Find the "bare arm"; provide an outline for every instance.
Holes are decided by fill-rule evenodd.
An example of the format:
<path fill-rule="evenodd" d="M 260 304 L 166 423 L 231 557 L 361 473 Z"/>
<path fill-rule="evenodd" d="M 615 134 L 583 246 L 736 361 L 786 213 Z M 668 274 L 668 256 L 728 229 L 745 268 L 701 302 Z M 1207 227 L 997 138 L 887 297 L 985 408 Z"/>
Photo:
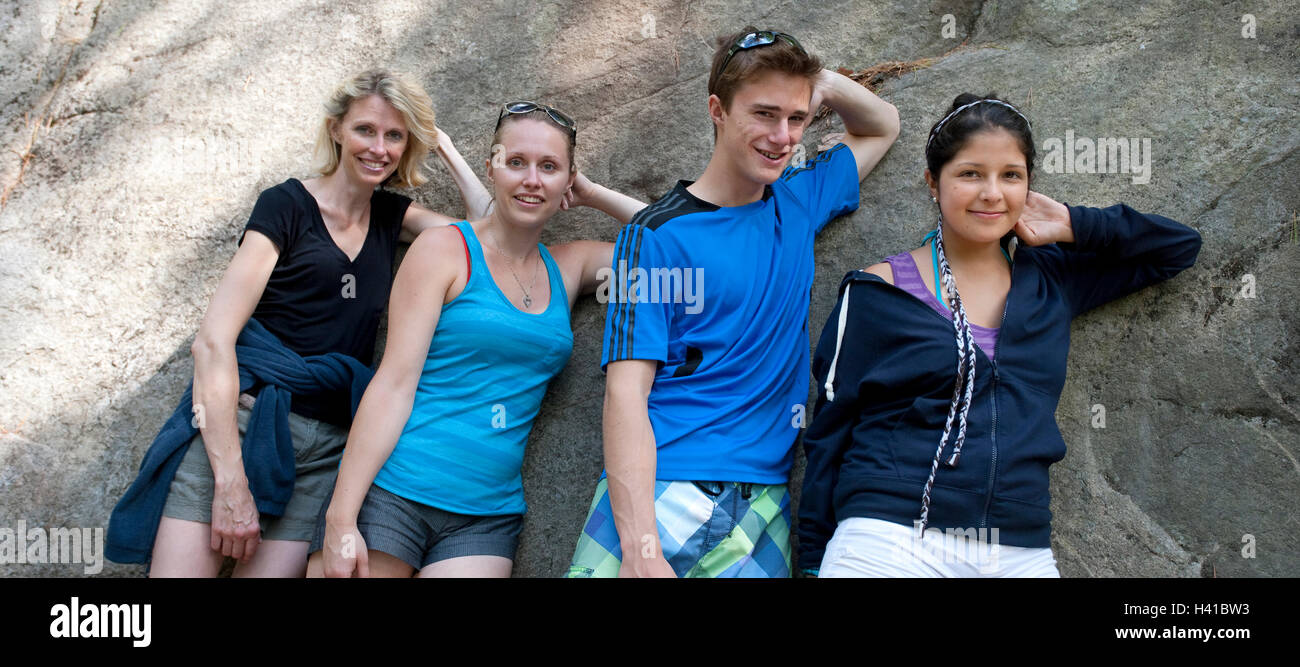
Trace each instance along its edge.
<path fill-rule="evenodd" d="M 395 278 L 390 300 L 387 341 L 380 367 L 367 387 L 355 417 L 341 463 L 331 503 L 326 514 L 326 532 L 323 544 L 325 572 L 327 576 L 349 576 L 356 568 L 363 577 L 369 575 L 364 543 L 356 527 L 356 517 L 375 476 L 391 453 L 410 415 L 418 382 L 448 290 L 458 279 L 464 266 L 459 233 L 453 229 L 440 229 L 418 237 L 412 245 Z"/>
<path fill-rule="evenodd" d="M 434 150 L 450 171 L 464 202 L 467 214 L 465 219 L 474 220 L 486 216 L 491 200 L 491 196 L 475 172 L 457 150 L 446 132 L 438 128 L 438 144 Z"/>
<path fill-rule="evenodd" d="M 578 297 L 596 291 L 601 281 L 607 279 L 600 269 L 612 267 L 614 247 L 612 243 L 592 241 L 576 241 L 551 248 L 551 252 L 565 273 L 571 308 Z M 564 210 L 574 206 L 587 206 L 599 210 L 626 224 L 638 212 L 647 205 L 643 202 L 590 181 L 585 175 L 579 172 L 570 191 L 566 194 L 561 206 Z"/>
<path fill-rule="evenodd" d="M 610 279 L 609 271 L 602 272 L 602 269 L 610 269 L 613 261 L 614 244 L 606 242 L 592 241 L 576 241 L 552 247 L 550 251 L 564 274 L 566 290 L 568 291 L 570 309 L 578 298 L 596 291 L 602 282 Z"/>
<path fill-rule="evenodd" d="M 239 383 L 235 344 L 239 334 L 253 313 L 279 256 L 279 251 L 269 238 L 257 231 L 248 231 L 213 296 L 191 349 L 194 361 L 193 406 L 214 477 L 214 492 L 211 523 L 211 548 L 233 558 L 251 558 L 255 553 L 260 536 L 259 516 L 246 477 L 236 418 Z"/>
<path fill-rule="evenodd" d="M 470 166 L 459 153 L 446 133 L 438 129 L 438 143 L 434 151 L 450 171 L 464 202 L 467 213 L 465 219 L 473 220 L 485 216 L 490 200 L 490 195 Z M 399 237 L 402 242 L 411 242 L 425 229 L 451 224 L 460 220 L 443 214 L 432 211 L 413 202 L 408 208 L 404 218 L 402 231 Z"/>
<path fill-rule="evenodd" d="M 623 223 L 629 222 L 634 215 L 648 204 L 593 182 L 579 171 L 570 192 L 561 206 L 566 210 L 573 206 L 587 206 L 601 211 Z"/>
<path fill-rule="evenodd" d="M 446 226 L 458 221 L 457 219 L 429 210 L 416 203 L 412 202 L 407 209 L 402 224 L 402 229 L 399 235 L 399 240 L 408 243 L 413 242 L 422 231 L 430 228 Z"/>
<path fill-rule="evenodd" d="M 647 401 L 657 368 L 657 361 L 625 360 L 608 364 L 603 420 L 604 453 L 611 506 L 622 549 L 621 577 L 672 577 L 676 575 L 663 556 L 655 517 L 654 498 L 656 463 L 656 447 L 654 433 L 648 417 Z"/>
<path fill-rule="evenodd" d="M 846 132 L 843 142 L 851 149 L 857 164 L 859 181 L 865 178 L 897 139 L 900 129 L 898 112 L 894 106 L 882 100 L 864 87 L 845 76 L 830 70 L 822 70 L 815 83 L 812 98 L 812 113 L 823 104 L 837 113 L 843 121 Z"/>

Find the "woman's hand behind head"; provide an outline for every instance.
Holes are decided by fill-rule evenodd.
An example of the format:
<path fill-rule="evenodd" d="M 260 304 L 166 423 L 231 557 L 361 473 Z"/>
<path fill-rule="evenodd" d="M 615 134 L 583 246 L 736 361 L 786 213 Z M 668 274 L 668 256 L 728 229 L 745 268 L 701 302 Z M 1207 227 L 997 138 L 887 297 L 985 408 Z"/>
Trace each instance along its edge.
<path fill-rule="evenodd" d="M 1068 209 L 1065 205 L 1037 192 L 1029 191 L 1021 215 L 1014 228 L 1017 235 L 1024 244 L 1031 246 L 1038 246 L 1052 243 L 1073 242 L 1074 237 Z"/>

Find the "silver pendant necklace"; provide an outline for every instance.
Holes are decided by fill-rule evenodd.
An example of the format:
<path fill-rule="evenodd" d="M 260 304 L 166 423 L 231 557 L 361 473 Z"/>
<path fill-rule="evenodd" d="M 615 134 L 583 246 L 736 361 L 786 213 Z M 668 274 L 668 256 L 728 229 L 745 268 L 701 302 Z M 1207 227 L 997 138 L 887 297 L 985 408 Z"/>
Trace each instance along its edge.
<path fill-rule="evenodd" d="M 500 255 L 506 259 L 510 271 L 524 295 L 524 303 L 525 309 L 531 308 L 532 304 L 532 300 L 530 292 L 535 287 L 540 261 L 534 265 L 534 271 L 529 288 L 524 287 L 513 267 L 514 259 L 505 254 L 501 249 L 501 245 L 493 228 L 492 233 L 495 248 Z M 526 255 L 523 261 L 527 259 Z"/>

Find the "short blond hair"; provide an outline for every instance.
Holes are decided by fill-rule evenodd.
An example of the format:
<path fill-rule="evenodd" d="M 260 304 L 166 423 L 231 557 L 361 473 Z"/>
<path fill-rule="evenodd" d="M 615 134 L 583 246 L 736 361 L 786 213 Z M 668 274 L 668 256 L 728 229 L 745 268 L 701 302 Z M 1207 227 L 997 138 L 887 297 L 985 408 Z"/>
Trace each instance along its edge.
<path fill-rule="evenodd" d="M 408 132 L 408 143 L 395 171 L 385 184 L 397 187 L 416 187 L 429 180 L 423 169 L 425 160 L 437 142 L 435 115 L 431 99 L 422 86 L 412 77 L 404 73 L 375 69 L 358 73 L 342 82 L 325 103 L 325 116 L 321 123 L 315 147 L 317 169 L 323 175 L 328 175 L 337 170 L 341 155 L 341 147 L 333 138 L 330 131 L 331 123 L 340 123 L 353 102 L 375 94 L 390 104 L 403 116 Z"/>

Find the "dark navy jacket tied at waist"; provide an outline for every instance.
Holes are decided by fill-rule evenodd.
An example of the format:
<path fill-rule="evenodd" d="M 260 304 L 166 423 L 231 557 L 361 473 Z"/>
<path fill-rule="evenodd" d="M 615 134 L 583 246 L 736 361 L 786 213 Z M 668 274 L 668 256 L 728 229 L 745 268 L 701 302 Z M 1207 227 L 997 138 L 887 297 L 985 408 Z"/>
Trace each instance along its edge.
<path fill-rule="evenodd" d="M 355 358 L 337 352 L 303 357 L 286 347 L 256 319 L 250 319 L 236 341 L 240 393 L 259 388 L 241 448 L 250 490 L 260 513 L 280 517 L 292 493 L 295 479 L 295 457 L 288 419 L 293 395 L 349 391 L 353 415 L 374 372 Z M 105 558 L 120 563 L 145 563 L 150 559 L 158 526 L 172 481 L 193 437 L 200 431 L 192 423 L 193 383 L 144 455 L 139 474 L 111 514 L 105 548 Z"/>

